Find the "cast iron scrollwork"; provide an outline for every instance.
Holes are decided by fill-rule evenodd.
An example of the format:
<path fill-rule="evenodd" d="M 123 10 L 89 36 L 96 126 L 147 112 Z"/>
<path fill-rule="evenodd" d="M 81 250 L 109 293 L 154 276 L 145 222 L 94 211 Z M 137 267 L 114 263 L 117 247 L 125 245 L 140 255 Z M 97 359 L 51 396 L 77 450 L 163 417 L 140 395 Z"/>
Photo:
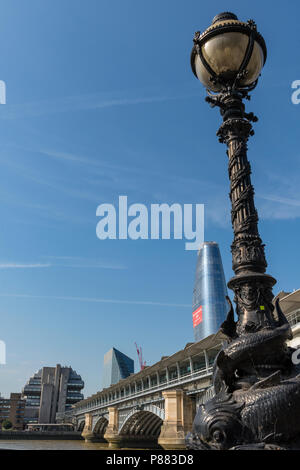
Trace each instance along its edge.
<path fill-rule="evenodd" d="M 219 107 L 224 121 L 217 134 L 221 143 L 227 144 L 228 166 L 232 222 L 234 237 L 232 245 L 232 264 L 235 275 L 227 285 L 233 290 L 236 307 L 237 321 L 234 320 L 234 310 L 229 300 L 230 307 L 227 319 L 221 327 L 229 342 L 219 353 L 214 363 L 213 383 L 216 395 L 206 403 L 200 406 L 195 418 L 192 431 L 186 438 L 187 447 L 193 449 L 279 449 L 300 447 L 300 367 L 293 364 L 291 357 L 294 350 L 286 346 L 286 341 L 292 338 L 291 329 L 283 313 L 277 299 L 274 310 L 272 288 L 276 281 L 272 276 L 266 274 L 267 265 L 264 248 L 258 229 L 258 217 L 254 202 L 254 191 L 251 181 L 251 168 L 247 156 L 247 140 L 253 133 L 251 122 L 256 120 L 252 113 L 247 114 L 242 100 L 247 96 L 234 88 L 224 90 L 216 96 L 208 96 L 207 100 L 211 105 Z"/>

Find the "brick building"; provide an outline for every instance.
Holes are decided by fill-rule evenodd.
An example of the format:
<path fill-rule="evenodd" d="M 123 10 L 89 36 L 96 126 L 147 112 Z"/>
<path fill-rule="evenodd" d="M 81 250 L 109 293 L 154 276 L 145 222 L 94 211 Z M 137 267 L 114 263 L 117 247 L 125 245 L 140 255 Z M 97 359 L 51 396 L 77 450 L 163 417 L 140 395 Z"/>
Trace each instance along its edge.
<path fill-rule="evenodd" d="M 8 399 L 0 397 L 0 427 L 5 419 L 11 422 L 14 429 L 23 429 L 24 425 L 25 399 L 24 401 L 21 397 L 21 393 L 11 393 Z"/>

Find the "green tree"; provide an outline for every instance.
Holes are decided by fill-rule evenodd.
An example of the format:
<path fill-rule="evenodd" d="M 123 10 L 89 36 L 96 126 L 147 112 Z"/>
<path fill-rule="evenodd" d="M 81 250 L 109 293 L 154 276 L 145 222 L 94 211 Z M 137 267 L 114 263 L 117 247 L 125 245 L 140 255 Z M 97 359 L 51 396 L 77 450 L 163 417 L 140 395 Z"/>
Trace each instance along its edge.
<path fill-rule="evenodd" d="M 2 429 L 4 430 L 8 430 L 12 428 L 12 424 L 8 419 L 4 419 L 6 420 L 3 420 L 2 425 Z"/>

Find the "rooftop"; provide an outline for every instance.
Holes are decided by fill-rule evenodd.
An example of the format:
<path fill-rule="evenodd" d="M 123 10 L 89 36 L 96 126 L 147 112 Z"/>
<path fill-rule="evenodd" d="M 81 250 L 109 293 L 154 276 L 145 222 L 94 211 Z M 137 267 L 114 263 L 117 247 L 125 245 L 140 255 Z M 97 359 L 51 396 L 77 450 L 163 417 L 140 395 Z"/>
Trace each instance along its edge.
<path fill-rule="evenodd" d="M 205 350 L 207 350 L 219 347 L 222 342 L 227 338 L 219 331 L 217 334 L 211 335 L 201 341 L 193 343 L 187 343 L 184 349 L 178 351 L 172 355 L 168 356 L 163 356 L 162 359 L 151 366 L 148 366 L 144 369 L 121 380 L 117 383 L 112 385 L 108 388 L 106 388 L 79 402 L 75 406 L 81 406 L 92 399 L 104 394 L 109 390 L 110 392 L 127 386 L 135 381 L 141 380 L 158 372 L 163 370 L 163 369 L 182 361 L 187 360 L 191 357 L 201 353 Z"/>
<path fill-rule="evenodd" d="M 281 299 L 279 300 L 281 308 L 285 314 L 288 314 L 293 311 L 300 307 L 300 289 L 298 289 L 290 293 L 283 292 L 283 291 L 279 293 L 279 294 L 275 297 Z"/>

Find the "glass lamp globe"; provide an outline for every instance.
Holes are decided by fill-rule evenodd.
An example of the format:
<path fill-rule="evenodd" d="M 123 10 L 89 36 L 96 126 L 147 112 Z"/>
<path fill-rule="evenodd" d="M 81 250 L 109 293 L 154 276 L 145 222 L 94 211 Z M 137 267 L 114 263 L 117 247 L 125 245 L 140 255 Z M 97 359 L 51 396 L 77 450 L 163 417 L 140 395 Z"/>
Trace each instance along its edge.
<path fill-rule="evenodd" d="M 245 88 L 250 86 L 256 82 L 263 67 L 266 59 L 266 46 L 263 38 L 257 31 L 254 22 L 250 21 L 246 23 L 239 21 L 234 14 L 226 12 L 218 15 L 214 18 L 211 26 L 202 34 L 196 33 L 194 41 L 194 45 L 191 56 L 191 63 L 193 72 L 206 88 L 212 91 L 217 92 L 235 84 L 237 88 Z"/>

